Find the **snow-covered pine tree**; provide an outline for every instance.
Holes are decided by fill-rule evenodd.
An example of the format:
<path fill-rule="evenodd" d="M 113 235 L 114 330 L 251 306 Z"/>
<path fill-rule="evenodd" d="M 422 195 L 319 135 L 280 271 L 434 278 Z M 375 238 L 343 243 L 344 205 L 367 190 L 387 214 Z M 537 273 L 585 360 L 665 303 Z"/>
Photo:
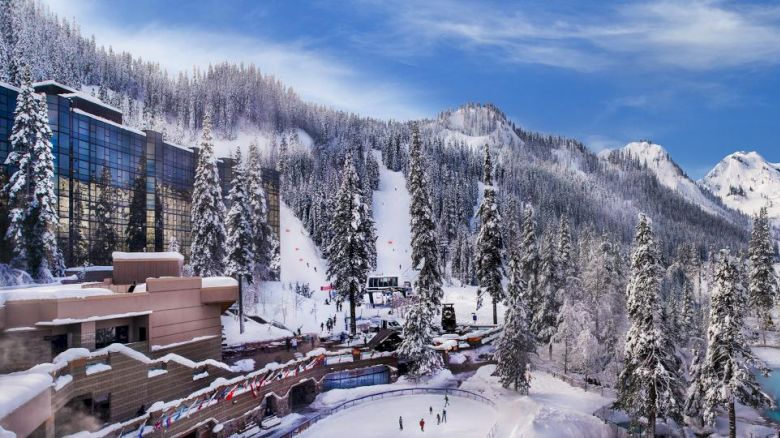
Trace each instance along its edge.
<path fill-rule="evenodd" d="M 369 153 L 366 158 L 366 177 L 367 177 L 369 186 L 371 190 L 378 190 L 379 186 L 380 176 L 379 165 L 373 153 Z"/>
<path fill-rule="evenodd" d="M 190 260 L 191 269 L 195 275 L 205 277 L 223 275 L 225 267 L 224 263 L 225 255 L 224 243 L 226 239 L 226 233 L 224 225 L 225 209 L 222 197 L 219 176 L 214 156 L 213 143 L 211 132 L 211 115 L 207 112 L 203 121 L 201 140 L 192 195 L 191 215 L 192 229 L 192 238 Z"/>
<path fill-rule="evenodd" d="M 437 315 L 440 311 L 442 296 L 443 298 L 442 277 L 438 263 L 438 247 L 436 239 L 436 227 L 433 221 L 430 194 L 430 189 L 425 172 L 425 163 L 418 128 L 416 124 L 412 127 L 412 140 L 410 154 L 408 187 L 410 194 L 410 204 L 411 256 L 413 268 L 419 271 L 416 283 L 418 295 L 430 309 L 433 315 Z"/>
<path fill-rule="evenodd" d="M 247 193 L 251 216 L 250 222 L 253 226 L 253 241 L 255 256 L 254 264 L 257 280 L 266 280 L 270 279 L 269 265 L 273 256 L 271 247 L 273 238 L 271 230 L 268 224 L 266 194 L 263 186 L 262 165 L 262 157 L 255 141 L 249 144 L 248 155 L 245 165 Z"/>
<path fill-rule="evenodd" d="M 747 295 L 741 279 L 738 265 L 739 261 L 732 258 L 727 250 L 722 250 L 715 275 L 715 281 L 711 296 L 707 351 L 700 377 L 704 391 L 702 403 L 705 421 L 712 425 L 717 414 L 725 408 L 728 412 L 730 437 L 736 437 L 735 401 L 753 408 L 758 408 L 771 405 L 772 399 L 762 391 L 753 373 L 756 369 L 768 375 L 769 370 L 753 353 L 744 334 L 744 319 L 747 308 Z"/>
<path fill-rule="evenodd" d="M 537 313 L 532 315 L 531 326 L 531 332 L 537 334 L 537 340 L 541 343 L 547 343 L 551 346 L 551 338 L 555 331 L 559 307 L 558 299 L 559 291 L 559 283 L 558 278 L 559 270 L 557 266 L 557 251 L 552 232 L 546 232 L 543 240 L 539 268 L 539 287 L 541 294 L 541 299 Z"/>
<path fill-rule="evenodd" d="M 523 279 L 525 283 L 526 302 L 528 306 L 531 317 L 531 329 L 533 334 L 539 339 L 539 331 L 540 327 L 536 326 L 533 321 L 538 321 L 544 300 L 544 292 L 539 283 L 539 271 L 540 259 L 536 236 L 536 224 L 533 207 L 528 203 L 524 208 L 521 237 L 521 267 Z"/>
<path fill-rule="evenodd" d="M 93 264 L 100 265 L 107 265 L 111 264 L 112 258 L 112 252 L 116 250 L 119 239 L 118 233 L 113 223 L 114 204 L 116 201 L 116 191 L 112 184 L 112 175 L 109 167 L 104 164 L 99 184 L 100 189 L 94 210 L 93 221 L 96 225 L 93 236 L 90 252 L 90 259 Z"/>
<path fill-rule="evenodd" d="M 498 208 L 496 188 L 493 184 L 492 171 L 492 164 L 489 147 L 486 143 L 484 150 L 483 180 L 484 186 L 483 199 L 478 211 L 480 226 L 476 246 L 476 272 L 479 284 L 477 302 L 477 307 L 481 306 L 485 293 L 491 297 L 493 309 L 493 323 L 498 324 L 498 315 L 497 306 L 504 298 L 504 291 L 501 283 L 504 271 L 502 259 L 503 253 L 503 245 L 501 225 L 501 216 Z"/>
<path fill-rule="evenodd" d="M 71 266 L 81 266 L 87 261 L 89 254 L 89 242 L 84 233 L 83 225 L 85 221 L 83 199 L 84 195 L 82 192 L 82 184 L 75 180 L 73 184 L 72 207 L 72 215 L 69 232 L 70 234 L 71 256 Z"/>
<path fill-rule="evenodd" d="M 631 325 L 626 337 L 625 350 L 625 366 L 619 377 L 618 386 L 618 396 L 614 406 L 627 412 L 635 422 L 640 417 L 646 418 L 648 435 L 655 436 L 656 421 L 658 417 L 671 418 L 681 423 L 682 396 L 683 392 L 682 380 L 679 375 L 680 361 L 676 356 L 674 346 L 664 328 L 661 305 L 659 301 L 660 291 L 660 258 L 649 219 L 644 215 L 640 215 L 635 235 L 633 253 L 631 259 L 631 275 L 627 290 L 627 307 Z"/>
<path fill-rule="evenodd" d="M 680 332 L 678 335 L 681 341 L 687 343 L 692 337 L 700 335 L 697 331 L 699 324 L 698 312 L 693 294 L 693 286 L 690 281 L 686 281 L 683 286 L 683 293 L 678 323 L 677 325 Z"/>
<path fill-rule="evenodd" d="M 772 245 L 772 238 L 766 207 L 762 207 L 758 215 L 754 218 L 748 252 L 749 262 L 749 302 L 752 309 L 755 313 L 759 322 L 759 326 L 762 331 L 764 344 L 766 344 L 766 331 L 774 327 L 771 314 L 778 292 L 778 285 L 773 266 L 774 251 Z"/>
<path fill-rule="evenodd" d="M 524 300 L 525 295 L 518 251 L 512 251 L 509 264 L 510 277 L 507 289 L 507 304 L 503 329 L 496 345 L 496 373 L 499 377 L 499 380 L 505 388 L 512 387 L 523 394 L 527 394 L 530 386 L 530 354 L 534 349 L 534 338 L 529 329 L 528 310 Z"/>
<path fill-rule="evenodd" d="M 125 232 L 125 238 L 129 251 L 134 252 L 145 251 L 147 244 L 146 180 L 146 160 L 145 155 L 142 157 L 136 170 L 137 174 L 133 181 L 132 190 L 129 208 L 129 217 Z"/>
<path fill-rule="evenodd" d="M 568 277 L 574 274 L 574 264 L 572 254 L 573 250 L 571 238 L 571 234 L 567 217 L 561 215 L 559 227 L 558 246 L 557 260 L 559 287 L 564 287 Z"/>
<path fill-rule="evenodd" d="M 251 284 L 253 279 L 255 257 L 253 240 L 255 236 L 251 220 L 252 216 L 251 206 L 248 200 L 247 189 L 246 168 L 239 149 L 237 148 L 234 156 L 233 177 L 229 193 L 230 207 L 226 218 L 227 234 L 225 264 L 225 275 L 238 278 L 239 276 Z"/>
<path fill-rule="evenodd" d="M 64 271 L 64 261 L 56 239 L 56 234 L 59 223 L 56 205 L 57 198 L 54 192 L 54 181 L 55 177 L 51 139 L 52 132 L 48 124 L 48 112 L 45 100 L 35 94 L 31 84 L 29 68 L 25 68 L 14 114 L 14 122 L 9 140 L 12 150 L 5 163 L 17 168 L 7 186 L 9 201 L 11 208 L 8 234 L 13 246 L 14 255 L 12 263 L 14 267 L 27 271 L 36 281 L 43 282 L 51 281 L 53 275 L 62 275 Z"/>
<path fill-rule="evenodd" d="M 439 353 L 432 349 L 434 317 L 439 314 L 443 295 L 441 274 L 438 263 L 438 248 L 436 240 L 436 229 L 432 219 L 432 211 L 429 192 L 429 187 L 425 173 L 418 127 L 412 126 L 412 140 L 410 151 L 408 186 L 411 199 L 410 204 L 412 265 L 419 273 L 415 284 L 418 300 L 413 304 L 409 314 L 403 325 L 403 340 L 398 349 L 398 355 L 410 363 L 410 373 L 416 377 L 432 373 L 442 368 L 442 359 Z"/>
<path fill-rule="evenodd" d="M 334 212 L 331 221 L 331 228 L 333 235 L 327 252 L 328 262 L 327 274 L 341 297 L 350 302 L 350 333 L 356 334 L 355 308 L 362 300 L 363 290 L 370 267 L 370 250 L 367 246 L 376 242 L 367 242 L 363 230 L 365 226 L 363 222 L 372 220 L 366 214 L 367 210 L 363 204 L 362 187 L 358 179 L 352 156 L 348 154 L 345 159 L 341 185 L 338 193 Z"/>

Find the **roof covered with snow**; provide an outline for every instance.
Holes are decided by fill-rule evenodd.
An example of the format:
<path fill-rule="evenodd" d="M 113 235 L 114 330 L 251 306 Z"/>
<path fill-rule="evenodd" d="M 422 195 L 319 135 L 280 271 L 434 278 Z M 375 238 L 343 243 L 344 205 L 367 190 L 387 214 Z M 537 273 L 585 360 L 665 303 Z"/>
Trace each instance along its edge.
<path fill-rule="evenodd" d="M 77 108 L 73 108 L 72 112 L 89 117 L 98 121 L 114 126 L 118 127 L 125 130 L 142 136 L 146 136 L 146 132 L 124 125 L 115 122 L 95 115 Z"/>
<path fill-rule="evenodd" d="M 112 257 L 114 261 L 121 260 L 121 261 L 142 260 L 175 260 L 182 261 L 184 260 L 184 256 L 178 252 L 113 252 Z"/>
<path fill-rule="evenodd" d="M 13 374 L 0 376 L 0 403 L 0 419 L 5 417 L 49 388 L 52 384 L 53 379 L 50 375 L 35 373 L 33 374 Z"/>
<path fill-rule="evenodd" d="M 111 290 L 103 288 L 83 288 L 78 284 L 69 284 L 67 285 L 58 284 L 32 287 L 19 287 L 0 290 L 0 305 L 6 302 L 28 300 L 47 300 L 69 298 L 83 298 L 101 295 L 109 295 L 113 293 Z"/>
<path fill-rule="evenodd" d="M 71 93 L 63 94 L 60 96 L 67 98 L 76 98 L 81 99 L 100 106 L 115 112 L 121 113 L 121 110 L 113 106 L 106 103 L 101 100 L 86 93 L 78 91 Z"/>

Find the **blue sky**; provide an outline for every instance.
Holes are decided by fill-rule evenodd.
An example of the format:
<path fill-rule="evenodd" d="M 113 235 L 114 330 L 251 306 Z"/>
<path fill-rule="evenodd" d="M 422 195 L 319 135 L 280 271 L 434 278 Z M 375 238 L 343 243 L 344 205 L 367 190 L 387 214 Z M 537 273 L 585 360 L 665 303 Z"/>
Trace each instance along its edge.
<path fill-rule="evenodd" d="M 429 0 L 425 2 L 341 1 L 152 1 L 46 0 L 53 11 L 80 22 L 83 32 L 96 35 L 97 42 L 159 62 L 172 72 L 223 60 L 253 63 L 296 89 L 304 98 L 367 115 L 403 119 L 435 115 L 439 110 L 468 102 L 493 102 L 524 128 L 578 138 L 595 150 L 621 146 L 630 140 L 649 139 L 664 146 L 694 179 L 702 176 L 724 156 L 736 150 L 756 150 L 773 163 L 780 159 L 780 3 L 709 1 L 591 2 L 579 1 L 465 2 Z"/>

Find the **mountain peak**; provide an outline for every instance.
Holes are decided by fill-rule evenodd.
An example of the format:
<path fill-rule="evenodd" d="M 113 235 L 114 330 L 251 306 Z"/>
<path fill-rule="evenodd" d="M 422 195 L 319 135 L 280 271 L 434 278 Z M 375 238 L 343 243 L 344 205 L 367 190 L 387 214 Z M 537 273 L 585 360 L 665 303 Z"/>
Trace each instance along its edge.
<path fill-rule="evenodd" d="M 770 163 L 756 151 L 739 151 L 728 155 L 722 160 L 702 179 L 701 184 L 713 193 L 720 197 L 726 205 L 739 210 L 747 214 L 756 214 L 761 207 L 767 206 L 771 217 L 780 218 L 780 164 Z"/>

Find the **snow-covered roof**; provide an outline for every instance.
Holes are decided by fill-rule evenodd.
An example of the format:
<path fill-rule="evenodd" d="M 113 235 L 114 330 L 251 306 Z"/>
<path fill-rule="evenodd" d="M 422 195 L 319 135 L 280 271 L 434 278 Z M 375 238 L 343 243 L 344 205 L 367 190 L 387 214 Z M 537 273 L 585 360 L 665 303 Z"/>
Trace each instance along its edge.
<path fill-rule="evenodd" d="M 103 288 L 83 288 L 78 284 L 74 284 L 64 285 L 58 284 L 53 285 L 34 287 L 23 287 L 0 290 L 0 306 L 5 302 L 13 301 L 32 300 L 45 300 L 69 298 L 84 298 L 93 296 L 114 294 L 111 290 Z"/>
<path fill-rule="evenodd" d="M 202 280 L 202 288 L 217 287 L 223 287 L 238 286 L 238 283 L 236 279 L 229 277 L 203 277 Z"/>
<path fill-rule="evenodd" d="M 85 318 L 64 318 L 47 321 L 37 322 L 36 325 L 41 326 L 56 326 L 79 323 L 86 322 L 106 320 L 148 315 L 152 313 L 151 309 L 150 311 L 129 312 L 127 313 L 93 316 Z"/>
<path fill-rule="evenodd" d="M 72 93 L 76 93 L 78 91 L 68 86 L 58 82 L 54 80 L 44 80 L 46 81 L 35 82 L 31 84 L 34 88 L 36 87 L 53 85 L 68 91 Z"/>
<path fill-rule="evenodd" d="M 127 131 L 132 132 L 139 135 L 146 136 L 145 132 L 125 125 L 120 124 L 115 122 L 95 115 L 77 108 L 73 108 L 72 112 L 89 117 L 101 122 L 114 126 L 118 127 Z"/>
<path fill-rule="evenodd" d="M 70 93 L 60 95 L 66 98 L 78 98 L 103 107 L 116 112 L 123 113 L 120 109 L 106 103 L 101 100 L 86 93 L 78 91 Z"/>
<path fill-rule="evenodd" d="M 171 146 L 179 149 L 184 150 L 188 152 L 193 152 L 193 151 L 192 147 L 188 146 L 185 146 L 174 143 L 167 141 L 165 141 L 165 144 L 167 144 Z"/>
<path fill-rule="evenodd" d="M 5 82 L 1 81 L 0 82 L 0 86 L 10 89 L 17 92 L 18 92 L 22 91 L 17 87 Z"/>
<path fill-rule="evenodd" d="M 0 403 L 0 419 L 5 417 L 49 388 L 52 384 L 53 380 L 51 376 L 47 374 L 33 373 L 35 374 L 13 374 L 0 376 Z"/>
<path fill-rule="evenodd" d="M 112 257 L 114 261 L 151 260 L 175 260 L 182 261 L 184 260 L 184 256 L 178 252 L 113 252 Z"/>

